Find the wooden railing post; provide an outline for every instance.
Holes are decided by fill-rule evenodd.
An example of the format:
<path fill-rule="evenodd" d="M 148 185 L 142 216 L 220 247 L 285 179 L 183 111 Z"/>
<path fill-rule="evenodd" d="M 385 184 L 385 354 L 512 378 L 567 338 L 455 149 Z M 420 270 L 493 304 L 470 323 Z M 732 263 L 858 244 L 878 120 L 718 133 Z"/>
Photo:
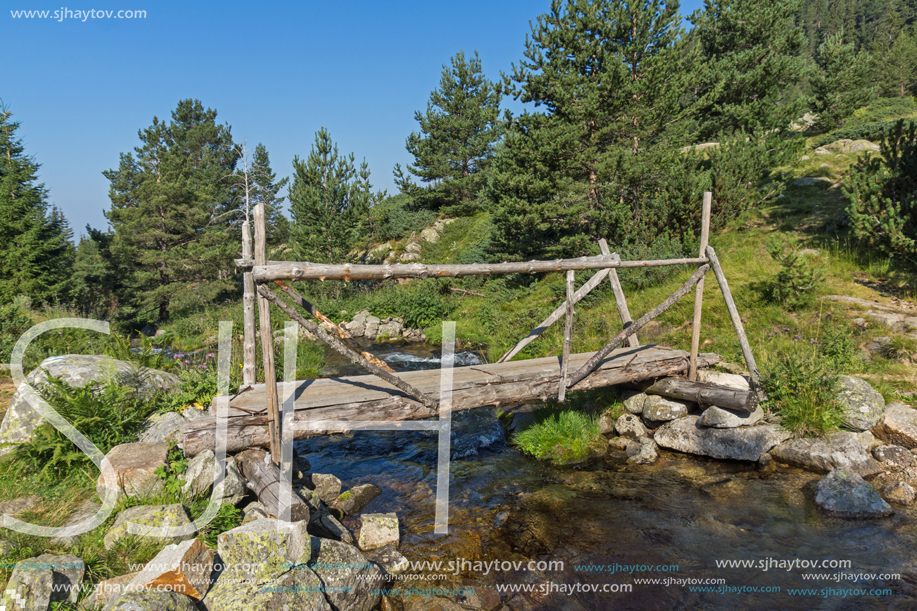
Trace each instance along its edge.
<path fill-rule="evenodd" d="M 255 361 L 256 357 L 255 336 L 255 290 L 251 270 L 243 272 L 243 360 L 242 377 L 244 386 L 253 385 L 256 381 L 256 372 Z M 250 222 L 246 220 L 242 224 L 242 258 L 252 258 L 253 254 Z"/>
<path fill-rule="evenodd" d="M 625 329 L 633 322 L 630 315 L 623 289 L 616 271 L 614 268 L 609 269 L 609 279 L 615 299 L 618 311 Z M 603 238 L 598 241 L 602 255 L 610 255 L 610 250 L 606 240 Z M 639 347 L 639 341 L 637 335 L 633 334 L 627 339 L 629 347 Z"/>
<path fill-rule="evenodd" d="M 571 270 L 566 272 L 566 317 L 560 379 L 558 398 L 559 403 L 565 400 L 567 384 L 567 375 L 569 366 L 570 352 L 572 338 L 574 307 L 574 292 L 575 272 Z"/>
<path fill-rule="evenodd" d="M 701 325 L 704 282 L 703 276 L 696 286 L 695 292 L 694 315 L 692 327 L 692 336 L 690 357 L 689 380 L 695 381 L 697 377 L 697 358 L 699 347 Z M 703 199 L 701 237 L 700 243 L 699 256 L 705 257 L 709 238 L 709 230 L 712 200 L 712 192 L 704 192 Z"/>
<path fill-rule="evenodd" d="M 279 411 L 278 389 L 276 380 L 270 312 L 270 302 L 259 294 L 258 301 L 260 328 L 267 410 L 270 421 L 270 446 L 272 460 L 277 464 L 281 456 L 281 423 Z M 265 265 L 267 261 L 265 215 L 263 204 L 258 204 L 254 207 L 255 235 L 255 243 L 254 256 L 256 265 Z"/>

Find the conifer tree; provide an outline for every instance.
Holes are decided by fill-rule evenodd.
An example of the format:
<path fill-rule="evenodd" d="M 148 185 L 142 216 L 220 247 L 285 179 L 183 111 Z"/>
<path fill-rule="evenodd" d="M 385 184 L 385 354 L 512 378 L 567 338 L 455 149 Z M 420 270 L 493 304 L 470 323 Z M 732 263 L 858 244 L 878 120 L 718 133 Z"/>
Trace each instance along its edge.
<path fill-rule="evenodd" d="M 284 178 L 278 182 L 276 174 L 272 169 L 267 148 L 259 142 L 254 151 L 252 161 L 251 172 L 253 187 L 251 192 L 252 204 L 264 203 L 268 240 L 268 244 L 272 246 L 279 245 L 287 240 L 289 233 L 289 222 L 283 214 L 282 207 L 285 197 L 279 195 L 280 191 L 288 184 L 290 178 Z"/>
<path fill-rule="evenodd" d="M 875 64 L 881 81 L 883 95 L 889 97 L 906 97 L 913 94 L 917 85 L 917 40 L 912 28 L 901 30 L 890 46 L 880 45 L 880 49 L 876 56 Z"/>
<path fill-rule="evenodd" d="M 818 70 L 811 80 L 815 110 L 818 114 L 817 127 L 825 132 L 843 126 L 843 120 L 849 116 L 858 108 L 865 106 L 876 97 L 877 88 L 868 82 L 872 59 L 866 52 L 856 53 L 853 43 L 844 43 L 844 31 L 842 30 L 830 36 L 819 46 L 816 58 Z"/>
<path fill-rule="evenodd" d="M 289 194 L 291 215 L 290 236 L 291 245 L 298 260 L 341 264 L 359 238 L 358 229 L 374 201 L 383 198 L 383 194 L 372 194 L 368 164 L 364 160 L 358 171 L 354 165 L 354 155 L 341 155 L 327 130 L 323 126 L 316 134 L 313 146 L 307 159 L 302 161 L 297 155 L 293 160 L 294 174 Z"/>
<path fill-rule="evenodd" d="M 234 207 L 230 177 L 236 165 L 237 155 L 228 125 L 217 125 L 215 110 L 204 108 L 200 101 L 187 99 L 179 102 L 168 123 L 155 117 L 151 126 L 139 132 L 141 143 L 132 153 L 121 154 L 119 168 L 102 173 L 110 180 L 111 209 L 105 213 L 114 233 L 110 253 L 125 272 L 119 292 L 124 314 L 155 320 L 211 302 L 223 293 L 234 289 L 232 260 L 238 249 L 237 211 Z"/>
<path fill-rule="evenodd" d="M 477 52 L 469 60 L 461 50 L 451 60 L 451 68 L 444 65 L 438 90 L 432 91 L 425 114 L 415 111 L 415 120 L 420 124 L 420 132 L 414 132 L 407 138 L 406 147 L 416 160 L 406 168 L 410 176 L 405 176 L 399 164 L 395 167 L 396 183 L 402 192 L 412 196 L 417 203 L 434 208 L 444 205 L 454 205 L 473 199 L 482 186 L 481 171 L 492 156 L 500 134 L 499 108 L 502 95 L 500 87 L 485 79 Z M 410 174 L 420 179 L 428 188 L 421 189 L 411 181 Z"/>
<path fill-rule="evenodd" d="M 0 105 L 0 266 L 4 270 L 0 277 L 0 306 L 9 303 L 19 294 L 27 295 L 35 305 L 56 298 L 64 301 L 69 295 L 69 284 L 73 255 L 72 234 L 62 213 L 57 208 L 49 211 L 46 199 L 47 191 L 42 183 L 37 183 L 37 172 L 40 166 L 32 157 L 26 155 L 22 142 L 15 134 L 21 124 L 12 120 L 12 113 Z"/>

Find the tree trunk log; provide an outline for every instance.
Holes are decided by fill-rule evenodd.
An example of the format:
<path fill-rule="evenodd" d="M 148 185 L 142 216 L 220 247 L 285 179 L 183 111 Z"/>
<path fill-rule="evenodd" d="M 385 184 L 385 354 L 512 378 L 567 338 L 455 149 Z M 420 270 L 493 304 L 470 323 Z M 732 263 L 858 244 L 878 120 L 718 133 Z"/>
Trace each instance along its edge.
<path fill-rule="evenodd" d="M 715 384 L 692 381 L 681 378 L 672 377 L 659 380 L 644 391 L 646 393 L 695 402 L 706 405 L 714 405 L 718 407 L 749 413 L 754 412 L 758 405 L 757 398 L 754 392 L 749 390 L 740 390 Z"/>
<path fill-rule="evenodd" d="M 569 366 L 573 328 L 574 304 L 574 291 L 575 271 L 568 271 L 566 275 L 566 300 L 565 304 L 566 314 L 565 326 L 560 379 L 558 398 L 559 403 L 565 400 L 567 384 L 567 377 Z"/>
<path fill-rule="evenodd" d="M 697 370 L 696 358 L 699 348 L 701 325 L 704 284 L 704 278 L 701 278 L 696 286 L 695 292 L 694 315 L 692 327 L 691 356 L 691 362 L 688 376 L 691 381 L 696 380 Z M 702 222 L 700 246 L 700 256 L 704 256 L 708 245 L 710 220 L 712 201 L 712 193 L 708 191 L 704 193 L 702 211 Z"/>
<path fill-rule="evenodd" d="M 269 515 L 278 518 L 282 518 L 282 511 L 280 505 L 280 493 L 287 483 L 280 479 L 280 470 L 265 451 L 258 449 L 250 449 L 236 456 L 237 461 L 250 489 L 254 491 L 259 501 L 263 503 Z M 294 491 L 290 489 L 290 521 L 295 522 L 303 520 L 309 521 L 309 507 Z"/>
<path fill-rule="evenodd" d="M 277 391 L 270 312 L 270 302 L 266 299 L 258 297 L 260 331 L 262 350 L 264 380 L 267 390 L 267 410 L 270 418 L 271 440 L 270 449 L 275 460 L 279 460 L 281 447 L 281 423 L 279 411 L 279 400 Z M 257 204 L 254 208 L 253 214 L 255 223 L 255 262 L 266 262 L 266 237 L 265 212 L 263 204 Z M 262 287 L 258 286 L 259 292 Z"/>
<path fill-rule="evenodd" d="M 245 271 L 243 275 L 243 385 L 247 386 L 256 383 L 256 368 L 255 364 L 256 356 L 255 333 L 255 304 L 256 298 L 253 278 L 250 271 Z M 242 256 L 248 258 L 253 256 L 251 230 L 249 222 L 245 221 L 242 225 Z"/>

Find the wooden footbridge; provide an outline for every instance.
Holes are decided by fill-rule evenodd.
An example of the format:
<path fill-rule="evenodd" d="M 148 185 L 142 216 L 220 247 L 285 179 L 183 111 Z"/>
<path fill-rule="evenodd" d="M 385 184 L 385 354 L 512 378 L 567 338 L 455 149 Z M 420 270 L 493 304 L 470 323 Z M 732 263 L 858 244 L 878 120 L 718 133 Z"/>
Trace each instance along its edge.
<path fill-rule="evenodd" d="M 375 421 L 403 423 L 406 429 L 437 428 L 415 421 L 440 416 L 441 378 L 440 370 L 395 373 L 383 362 L 360 349 L 345 330 L 332 322 L 294 290 L 290 282 L 305 281 L 412 278 L 417 279 L 520 273 L 566 272 L 566 298 L 559 308 L 496 363 L 453 368 L 448 409 L 455 411 L 497 404 L 515 404 L 557 396 L 563 402 L 566 392 L 679 375 L 695 381 L 697 369 L 714 365 L 720 356 L 698 353 L 701 325 L 701 309 L 705 274 L 712 269 L 738 336 L 756 393 L 760 393 L 759 376 L 744 330 L 715 251 L 708 245 L 711 193 L 704 194 L 700 253 L 696 258 L 637 261 L 623 261 L 600 240 L 601 256 L 515 263 L 456 265 L 397 264 L 393 265 L 336 265 L 267 261 L 263 205 L 254 206 L 254 253 L 248 221 L 243 224 L 243 258 L 235 262 L 244 269 L 243 385 L 229 402 L 227 448 L 231 453 L 254 445 L 269 448 L 273 457 L 280 457 L 282 420 L 279 406 L 285 397 L 292 402 L 292 435 L 286 430 L 285 439 L 296 439 L 348 429 L 372 428 Z M 270 308 L 271 304 L 327 345 L 369 372 L 365 375 L 276 383 Z M 623 328 L 607 345 L 593 353 L 571 353 L 574 305 L 607 278 L 612 287 Z M 671 265 L 698 266 L 689 279 L 663 302 L 633 322 L 616 270 Z M 639 344 L 637 332 L 693 289 L 695 296 L 691 352 Z M 514 356 L 560 318 L 565 318 L 563 356 L 513 361 Z M 201 417 L 188 424 L 184 437 L 184 452 L 190 456 L 215 446 L 216 417 Z M 719 386 L 692 382 L 672 395 L 701 401 L 724 390 Z M 255 291 L 258 303 L 265 384 L 255 381 Z M 574 290 L 576 271 L 597 270 L 578 290 Z"/>

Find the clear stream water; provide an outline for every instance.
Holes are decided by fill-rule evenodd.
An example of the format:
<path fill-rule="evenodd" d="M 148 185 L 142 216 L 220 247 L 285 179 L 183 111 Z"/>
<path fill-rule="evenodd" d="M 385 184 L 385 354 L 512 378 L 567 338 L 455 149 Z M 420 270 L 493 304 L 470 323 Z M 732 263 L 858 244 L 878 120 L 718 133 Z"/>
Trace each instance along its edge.
<path fill-rule="evenodd" d="M 536 592 L 503 596 L 508 609 L 597 610 L 844 610 L 917 609 L 917 511 L 896 507 L 896 516 L 885 520 L 849 521 L 824 517 L 814 506 L 814 486 L 820 475 L 794 469 L 763 473 L 747 463 L 715 461 L 664 451 L 655 466 L 630 466 L 619 453 L 576 466 L 558 467 L 526 457 L 502 440 L 451 462 L 449 535 L 433 534 L 436 451 L 436 435 L 422 432 L 362 432 L 297 441 L 297 450 L 310 461 L 314 472 L 334 473 L 348 486 L 373 482 L 384 491 L 366 511 L 398 513 L 401 525 L 401 551 L 412 561 L 563 561 L 563 569 L 535 570 L 445 571 L 445 579 L 404 581 L 401 588 L 495 588 L 499 584 L 533 585 Z M 397 368 L 438 367 L 438 356 L 430 346 L 386 347 L 379 355 Z M 487 438 L 496 424 L 484 407 L 469 415 L 458 415 L 453 444 Z M 630 593 L 559 592 L 577 584 L 633 584 Z M 785 568 L 790 561 L 850 561 L 846 568 Z M 577 566 L 642 565 L 636 570 L 585 570 Z M 737 568 L 717 567 L 717 561 L 753 560 L 755 567 Z M 636 579 L 683 580 L 641 585 Z M 684 580 L 723 580 L 714 584 L 686 584 Z M 407 609 L 421 608 L 416 598 L 404 600 Z M 853 582 L 846 575 L 874 575 Z M 360 523 L 355 517 L 347 523 L 356 530 Z M 792 593 L 793 589 L 811 589 L 811 594 Z M 715 591 L 690 591 L 700 585 Z M 669 570 L 649 570 L 665 564 Z M 466 354 L 469 364 L 478 355 Z"/>

